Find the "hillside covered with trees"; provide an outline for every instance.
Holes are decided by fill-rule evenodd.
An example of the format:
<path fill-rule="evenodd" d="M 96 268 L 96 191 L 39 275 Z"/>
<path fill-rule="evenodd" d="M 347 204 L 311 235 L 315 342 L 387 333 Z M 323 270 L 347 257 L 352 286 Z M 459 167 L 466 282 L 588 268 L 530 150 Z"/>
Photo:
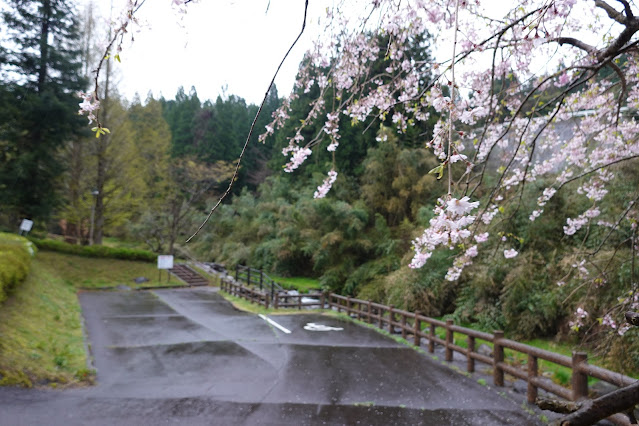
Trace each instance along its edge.
<path fill-rule="evenodd" d="M 627 201 L 639 183 L 636 158 L 609 165 L 615 176 L 599 209 L 620 219 L 616 226 L 595 226 L 591 200 L 582 195 L 586 190 L 565 178 L 560 189 L 543 200 L 543 215 L 539 212 L 540 194 L 553 185 L 564 170 L 555 165 L 520 187 L 521 177 L 489 157 L 483 165 L 446 169 L 452 159 L 432 148 L 449 113 L 434 102 L 417 111 L 420 101 L 455 98 L 454 85 L 436 84 L 441 75 L 433 63 L 430 29 L 402 38 L 387 32 L 361 34 L 361 42 L 368 46 L 366 75 L 355 85 L 339 85 L 337 72 L 343 57 L 320 63 L 309 56 L 299 65 L 299 81 L 292 96 L 283 99 L 273 86 L 260 114 L 231 193 L 200 234 L 188 246 L 185 242 L 228 186 L 258 107 L 232 94 L 212 100 L 199 99 L 196 88 L 180 89 L 173 98 L 124 99 L 119 93 L 111 58 L 101 73 L 99 121 L 110 131 L 97 135 L 78 113 L 78 92 L 88 90 L 99 55 L 91 9 L 76 13 L 70 0 L 29 2 L 12 1 L 2 18 L 9 32 L 1 48 L 0 117 L 0 229 L 15 232 L 22 218 L 34 219 L 36 235 L 60 234 L 73 244 L 102 244 L 107 237 L 143 246 L 158 253 L 190 252 L 199 259 L 223 263 L 229 268 L 242 263 L 280 276 L 316 277 L 326 289 L 436 316 L 448 315 L 486 330 L 502 329 L 515 338 L 554 337 L 571 341 L 610 342 L 599 347 L 615 366 L 626 371 L 639 369 L 637 330 L 623 328 L 621 306 L 636 297 L 636 220 Z M 547 77 L 553 83 L 534 96 L 536 80 L 524 80 L 508 71 L 487 81 L 492 111 L 461 119 L 454 128 L 460 143 L 473 148 L 483 136 L 508 127 L 503 140 L 531 139 L 522 121 L 513 124 L 516 113 L 544 120 L 569 96 L 576 94 L 576 84 L 561 77 L 562 68 Z M 421 236 L 437 217 L 448 191 L 441 176 L 456 182 L 471 182 L 470 173 L 484 184 L 466 193 L 477 199 L 507 198 L 518 202 L 501 205 L 488 203 L 481 214 L 492 213 L 500 225 L 464 268 L 457 267 L 470 248 L 469 243 L 443 242 L 451 248 L 434 251 L 423 268 L 413 268 Z M 394 69 L 392 51 L 401 52 L 420 95 L 407 101 L 404 87 L 385 93 L 385 110 L 375 103 L 374 113 L 364 113 L 365 93 L 382 93 L 378 88 L 395 85 L 403 71 Z M 592 120 L 588 115 L 574 115 L 552 121 L 566 141 Z M 619 75 L 612 67 L 593 76 L 592 83 L 614 88 L 622 85 Z M 496 142 L 495 156 L 518 158 L 519 148 Z M 622 121 L 634 122 L 636 111 L 631 99 L 623 101 Z M 299 168 L 285 155 L 312 148 L 304 165 Z M 470 103 L 486 95 L 486 89 L 456 96 Z M 554 154 L 522 150 L 539 164 Z M 624 51 L 614 59 L 620 67 L 634 60 Z M 578 263 L 577 254 L 592 252 L 590 264 Z M 570 239 L 565 227 L 575 223 L 581 218 Z M 460 270 L 455 280 L 444 279 L 451 270 Z M 325 182 L 331 175 L 335 181 L 329 192 Z M 317 118 L 324 109 L 330 112 L 326 120 Z M 635 80 L 628 80 L 626 91 L 637 86 Z M 574 315 L 588 305 L 587 315 Z M 284 107 L 288 119 L 279 119 Z"/>

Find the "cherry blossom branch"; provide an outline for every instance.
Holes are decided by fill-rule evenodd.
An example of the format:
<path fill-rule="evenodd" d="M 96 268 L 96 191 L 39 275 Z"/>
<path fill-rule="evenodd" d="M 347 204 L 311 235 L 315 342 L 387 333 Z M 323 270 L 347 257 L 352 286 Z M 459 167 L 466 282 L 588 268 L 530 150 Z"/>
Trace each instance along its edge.
<path fill-rule="evenodd" d="M 628 207 L 624 211 L 617 221 L 607 234 L 595 251 L 588 254 L 591 257 L 598 253 L 609 238 L 612 235 L 613 231 L 617 229 L 622 221 L 639 200 L 639 194 L 633 199 L 635 200 L 630 201 Z"/>
<path fill-rule="evenodd" d="M 619 12 L 610 5 L 605 2 L 601 0 L 595 0 L 595 6 L 600 8 L 604 10 L 610 18 L 623 25 L 625 25 L 628 18 L 632 19 L 634 17 L 628 3 L 625 3 L 624 6 L 627 16 L 625 16 L 620 12 Z"/>
<path fill-rule="evenodd" d="M 308 7 L 308 0 L 305 0 L 304 15 L 301 29 L 298 35 L 285 54 L 277 68 L 266 91 L 262 102 L 254 118 L 236 165 L 234 172 L 227 189 L 210 210 L 204 221 L 200 225 L 197 229 L 186 241 L 187 244 L 195 237 L 208 222 L 212 215 L 217 209 L 222 202 L 228 195 L 233 187 L 234 183 L 237 178 L 242 160 L 244 156 L 255 127 L 258 118 L 268 98 L 269 93 L 273 86 L 276 78 L 283 64 L 303 34 L 306 27 Z"/>
<path fill-rule="evenodd" d="M 457 43 L 458 27 L 459 0 L 456 0 L 455 7 L 454 41 L 453 42 L 451 66 L 450 65 L 451 73 L 451 91 L 449 111 L 448 155 L 447 157 L 448 167 L 448 196 L 451 197 L 452 175 L 452 167 L 451 156 L 453 141 L 454 124 L 455 114 L 455 86 L 456 82 L 455 77 L 455 60 Z"/>
<path fill-rule="evenodd" d="M 561 189 L 566 185 L 572 182 L 580 179 L 593 173 L 597 171 L 619 163 L 637 158 L 639 158 L 639 154 L 628 157 L 626 157 L 605 163 L 598 167 L 589 170 L 577 176 L 571 178 L 561 183 L 557 188 L 557 190 Z"/>

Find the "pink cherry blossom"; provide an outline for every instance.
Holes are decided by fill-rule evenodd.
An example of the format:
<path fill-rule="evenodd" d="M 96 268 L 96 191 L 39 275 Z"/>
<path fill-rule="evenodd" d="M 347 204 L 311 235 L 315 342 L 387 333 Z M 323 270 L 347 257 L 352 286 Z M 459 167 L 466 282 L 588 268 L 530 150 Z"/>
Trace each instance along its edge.
<path fill-rule="evenodd" d="M 518 253 L 516 250 L 512 249 L 507 249 L 509 250 L 504 250 L 503 254 L 506 259 L 510 259 L 515 257 L 519 254 Z"/>

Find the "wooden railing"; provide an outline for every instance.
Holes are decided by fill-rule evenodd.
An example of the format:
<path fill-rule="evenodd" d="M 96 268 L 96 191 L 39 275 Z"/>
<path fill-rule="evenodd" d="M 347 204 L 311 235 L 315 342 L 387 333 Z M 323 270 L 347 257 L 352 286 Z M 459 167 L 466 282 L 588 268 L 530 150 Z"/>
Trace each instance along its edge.
<path fill-rule="evenodd" d="M 423 339 L 427 340 L 427 348 L 430 353 L 435 352 L 435 345 L 440 345 L 444 347 L 446 362 L 452 362 L 454 351 L 463 354 L 466 358 L 466 370 L 470 373 L 475 372 L 475 365 L 477 361 L 492 367 L 494 386 L 504 386 L 505 373 L 527 382 L 527 401 L 534 405 L 539 388 L 567 400 L 577 401 L 588 397 L 588 378 L 592 377 L 620 387 L 628 386 L 636 382 L 634 378 L 589 364 L 585 352 L 575 352 L 569 357 L 504 338 L 503 331 L 494 331 L 492 334 L 454 325 L 452 320 L 439 320 L 425 316 L 418 312 L 410 312 L 381 304 L 330 293 L 322 293 L 291 295 L 281 292 L 274 293 L 272 307 L 277 308 L 327 307 L 346 314 L 355 319 L 374 325 L 393 334 L 400 334 L 405 339 L 411 339 L 413 345 L 420 347 Z M 223 279 L 220 282 L 221 289 L 232 295 L 269 307 L 269 296 L 267 292 L 254 289 Z M 572 372 L 570 389 L 559 385 L 540 375 L 539 368 L 539 359 L 569 368 Z M 506 363 L 505 350 L 510 350 L 526 355 L 526 368 Z M 477 340 L 493 343 L 492 354 L 488 355 L 476 352 Z M 619 425 L 629 425 L 629 419 L 625 415 L 615 414 L 607 419 Z M 466 348 L 455 344 L 454 333 L 466 335 Z M 304 297 L 315 298 L 318 302 L 306 303 L 301 302 Z M 444 338 L 439 337 L 437 329 L 444 329 Z"/>
<path fill-rule="evenodd" d="M 268 309 L 271 306 L 276 309 L 281 308 L 295 308 L 299 309 L 306 308 L 317 308 L 321 309 L 326 306 L 327 295 L 323 293 L 291 294 L 284 292 L 275 292 L 272 298 L 267 289 L 261 290 L 252 287 L 248 287 L 242 283 L 234 282 L 231 280 L 220 278 L 220 288 L 224 291 L 231 295 L 242 298 L 261 305 Z M 304 302 L 304 298 L 310 299 Z"/>
<path fill-rule="evenodd" d="M 235 269 L 235 280 L 238 282 L 243 282 L 249 287 L 253 286 L 259 288 L 260 291 L 267 289 L 270 291 L 271 299 L 272 301 L 277 291 L 283 291 L 282 287 L 265 273 L 261 270 L 238 264 Z"/>
<path fill-rule="evenodd" d="M 292 294 L 277 292 L 273 300 L 273 306 L 275 309 L 282 308 L 296 308 L 300 310 L 304 307 L 323 309 L 326 305 L 326 293 L 314 293 L 291 295 Z M 304 298 L 310 299 L 314 301 L 303 301 Z"/>
<path fill-rule="evenodd" d="M 270 302 L 270 296 L 268 292 L 262 291 L 248 287 L 226 279 L 220 279 L 220 289 L 233 296 L 243 298 L 251 302 L 265 306 L 268 310 Z"/>
<path fill-rule="evenodd" d="M 504 386 L 504 377 L 506 373 L 527 382 L 527 401 L 534 405 L 539 388 L 565 399 L 575 401 L 588 397 L 588 376 L 622 387 L 635 383 L 636 379 L 595 366 L 587 363 L 587 354 L 583 352 L 574 352 L 571 358 L 504 338 L 503 331 L 496 331 L 492 334 L 454 325 L 452 320 L 442 321 L 422 315 L 418 312 L 413 313 L 377 303 L 342 296 L 331 293 L 328 298 L 329 307 L 334 308 L 339 312 L 344 312 L 354 318 L 376 325 L 381 329 L 386 329 L 391 333 L 399 332 L 405 340 L 412 336 L 413 344 L 419 347 L 423 338 L 428 340 L 428 351 L 433 354 L 436 343 L 445 347 L 445 361 L 452 362 L 454 351 L 465 355 L 467 360 L 467 372 L 475 372 L 475 360 L 493 367 L 493 381 L 495 386 Z M 572 369 L 571 389 L 566 388 L 540 376 L 538 362 L 541 359 Z M 515 351 L 527 356 L 526 369 L 506 363 L 504 349 Z M 477 339 L 493 343 L 492 356 L 477 353 L 475 348 Z M 460 333 L 466 336 L 467 349 L 454 344 L 454 333 Z M 627 416 L 617 414 L 608 418 L 616 424 L 630 425 Z M 438 337 L 436 328 L 443 328 L 445 332 L 445 339 Z"/>

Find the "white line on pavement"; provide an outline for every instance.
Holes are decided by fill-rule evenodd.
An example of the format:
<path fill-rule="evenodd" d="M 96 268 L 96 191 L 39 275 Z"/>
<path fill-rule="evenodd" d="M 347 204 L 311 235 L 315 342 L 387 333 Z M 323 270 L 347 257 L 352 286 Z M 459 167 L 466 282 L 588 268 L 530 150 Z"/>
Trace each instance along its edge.
<path fill-rule="evenodd" d="M 283 332 L 290 335 L 291 331 L 282 326 L 281 325 L 262 314 L 258 314 L 258 316 Z"/>

